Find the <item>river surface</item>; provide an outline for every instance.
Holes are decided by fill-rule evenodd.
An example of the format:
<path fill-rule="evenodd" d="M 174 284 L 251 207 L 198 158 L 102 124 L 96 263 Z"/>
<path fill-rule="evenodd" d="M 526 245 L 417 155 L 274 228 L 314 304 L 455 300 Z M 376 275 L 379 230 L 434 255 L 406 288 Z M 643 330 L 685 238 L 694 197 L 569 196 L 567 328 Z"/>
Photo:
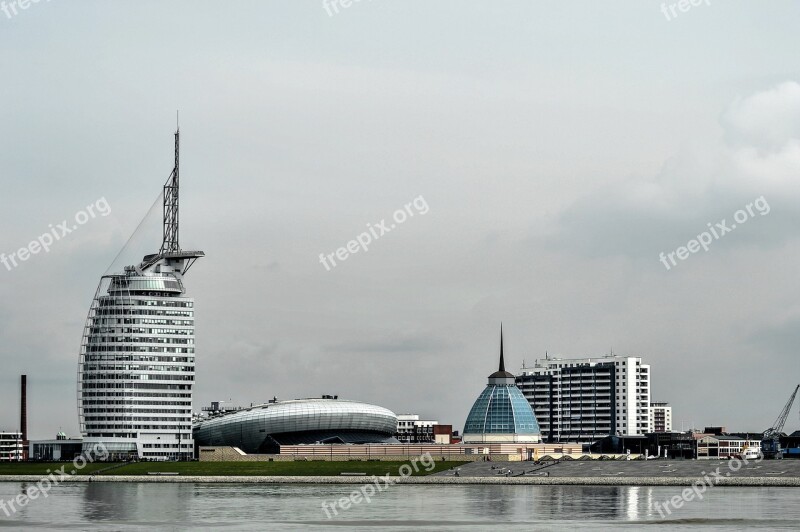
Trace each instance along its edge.
<path fill-rule="evenodd" d="M 54 487 L 46 498 L 40 497 L 8 516 L 0 509 L 0 530 L 38 529 L 45 530 L 348 530 L 372 531 L 427 530 L 483 530 L 499 525 L 506 530 L 623 530 L 768 530 L 800 528 L 800 488 L 711 487 L 702 497 L 660 516 L 654 505 L 680 495 L 682 487 L 535 486 L 473 485 L 395 485 L 345 510 L 337 506 L 337 516 L 329 509 L 330 519 L 321 506 L 350 495 L 358 485 L 306 485 L 99 483 L 70 483 Z M 8 502 L 33 483 L 0 482 L 0 500 Z"/>

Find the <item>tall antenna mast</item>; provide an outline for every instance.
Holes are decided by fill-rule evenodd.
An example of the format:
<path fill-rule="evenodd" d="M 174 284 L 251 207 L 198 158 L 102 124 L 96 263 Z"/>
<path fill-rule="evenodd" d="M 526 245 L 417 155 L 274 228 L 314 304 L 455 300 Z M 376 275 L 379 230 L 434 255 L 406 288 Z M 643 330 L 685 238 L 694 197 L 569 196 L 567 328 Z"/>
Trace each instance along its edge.
<path fill-rule="evenodd" d="M 159 254 L 172 253 L 180 252 L 179 239 L 179 154 L 180 134 L 178 125 L 175 134 L 175 159 L 173 171 L 164 187 L 163 222 L 163 241 Z"/>

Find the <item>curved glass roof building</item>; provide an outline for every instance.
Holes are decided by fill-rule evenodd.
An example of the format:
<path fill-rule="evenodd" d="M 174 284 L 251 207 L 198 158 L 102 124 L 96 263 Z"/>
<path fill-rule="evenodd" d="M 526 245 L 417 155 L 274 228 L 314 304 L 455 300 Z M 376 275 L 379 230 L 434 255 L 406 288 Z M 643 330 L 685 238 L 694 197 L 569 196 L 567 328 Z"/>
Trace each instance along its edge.
<path fill-rule="evenodd" d="M 247 453 L 277 453 L 280 445 L 289 445 L 323 443 L 355 444 L 372 443 L 398 443 L 393 436 L 397 429 L 397 416 L 387 408 L 355 401 L 323 398 L 293 400 L 267 403 L 197 423 L 193 429 L 195 443 L 200 446 L 235 446 Z"/>
<path fill-rule="evenodd" d="M 464 427 L 463 443 L 538 443 L 542 440 L 540 428 L 530 404 L 516 385 L 514 375 L 506 371 L 504 367 L 503 340 L 501 327 L 500 356 L 499 370 L 489 376 L 487 385 L 473 405 Z"/>

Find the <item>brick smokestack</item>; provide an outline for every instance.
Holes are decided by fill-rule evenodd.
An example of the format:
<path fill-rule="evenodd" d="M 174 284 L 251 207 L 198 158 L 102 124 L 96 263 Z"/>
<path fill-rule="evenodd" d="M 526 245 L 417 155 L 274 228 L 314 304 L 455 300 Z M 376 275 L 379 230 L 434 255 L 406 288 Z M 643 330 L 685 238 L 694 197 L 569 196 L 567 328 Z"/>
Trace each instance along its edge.
<path fill-rule="evenodd" d="M 27 375 L 21 375 L 20 404 L 20 427 L 23 450 L 23 459 L 27 459 L 28 449 L 27 411 Z"/>

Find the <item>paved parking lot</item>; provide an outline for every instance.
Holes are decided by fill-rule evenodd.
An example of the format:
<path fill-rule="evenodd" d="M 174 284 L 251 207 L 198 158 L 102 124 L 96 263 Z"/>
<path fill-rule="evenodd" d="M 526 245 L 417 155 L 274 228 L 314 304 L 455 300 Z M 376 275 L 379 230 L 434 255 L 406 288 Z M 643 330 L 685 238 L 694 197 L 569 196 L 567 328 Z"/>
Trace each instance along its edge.
<path fill-rule="evenodd" d="M 759 462 L 751 461 L 747 464 L 724 460 L 675 460 L 625 461 L 572 460 L 560 462 L 544 462 L 537 465 L 533 462 L 474 462 L 458 467 L 458 477 L 527 477 L 542 476 L 567 478 L 585 477 L 701 477 L 718 469 L 723 476 L 738 477 L 800 477 L 800 460 L 763 460 Z M 455 470 L 436 473 L 436 476 L 456 476 Z"/>

